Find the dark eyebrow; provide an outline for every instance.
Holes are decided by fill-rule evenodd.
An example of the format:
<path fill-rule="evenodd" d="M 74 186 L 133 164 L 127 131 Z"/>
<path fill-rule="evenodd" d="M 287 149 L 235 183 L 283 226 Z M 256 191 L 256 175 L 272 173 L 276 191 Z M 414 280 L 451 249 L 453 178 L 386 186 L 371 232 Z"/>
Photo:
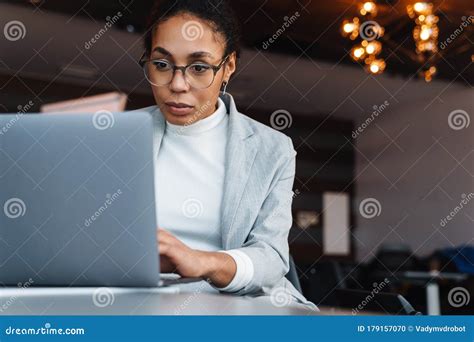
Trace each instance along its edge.
<path fill-rule="evenodd" d="M 188 58 L 198 58 L 207 57 L 211 58 L 214 56 L 210 53 L 205 51 L 197 51 L 188 55 Z M 172 57 L 172 55 L 169 51 L 162 47 L 158 46 L 153 49 L 153 52 L 158 52 L 164 54 L 165 56 Z"/>
<path fill-rule="evenodd" d="M 203 51 L 198 51 L 190 54 L 189 57 L 193 58 L 197 58 L 206 57 L 212 58 L 214 56 L 211 53 Z"/>
<path fill-rule="evenodd" d="M 155 51 L 163 54 L 167 56 L 172 56 L 172 54 L 170 52 L 163 48 L 158 46 L 153 49 L 153 52 L 155 52 Z"/>

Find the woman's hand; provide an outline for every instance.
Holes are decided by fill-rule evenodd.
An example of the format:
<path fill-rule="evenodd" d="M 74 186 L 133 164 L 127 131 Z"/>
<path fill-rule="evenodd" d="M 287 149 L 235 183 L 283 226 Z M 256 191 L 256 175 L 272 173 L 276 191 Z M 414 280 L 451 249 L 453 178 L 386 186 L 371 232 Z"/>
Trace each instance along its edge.
<path fill-rule="evenodd" d="M 208 252 L 191 249 L 172 234 L 164 229 L 159 228 L 157 232 L 157 243 L 159 248 L 161 272 L 171 272 L 180 274 L 183 277 L 198 277 L 207 279 L 218 287 L 224 287 L 231 282 L 236 272 L 236 265 L 234 259 L 226 253 L 214 252 Z"/>
<path fill-rule="evenodd" d="M 202 277 L 205 272 L 204 258 L 201 251 L 193 250 L 183 243 L 169 232 L 163 229 L 159 229 L 157 233 L 157 242 L 159 246 L 161 269 L 162 272 L 174 272 L 179 274 L 184 277 Z"/>

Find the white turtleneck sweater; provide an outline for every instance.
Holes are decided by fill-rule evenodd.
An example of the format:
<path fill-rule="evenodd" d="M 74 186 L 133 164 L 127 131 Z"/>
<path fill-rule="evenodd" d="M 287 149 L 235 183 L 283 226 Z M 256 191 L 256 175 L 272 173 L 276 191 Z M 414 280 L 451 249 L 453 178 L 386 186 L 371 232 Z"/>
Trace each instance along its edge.
<path fill-rule="evenodd" d="M 237 267 L 236 273 L 230 284 L 223 288 L 216 288 L 221 291 L 235 292 L 246 286 L 252 278 L 254 271 L 252 261 L 244 252 L 237 250 L 222 251 L 221 226 L 220 216 L 224 182 L 225 168 L 225 154 L 228 137 L 228 125 L 229 117 L 222 99 L 218 98 L 218 108 L 213 114 L 189 125 L 181 126 L 166 122 L 166 128 L 158 154 L 155 172 L 155 178 L 157 193 L 157 217 L 159 227 L 169 231 L 191 248 L 206 251 L 220 251 L 228 254 L 235 260 Z"/>

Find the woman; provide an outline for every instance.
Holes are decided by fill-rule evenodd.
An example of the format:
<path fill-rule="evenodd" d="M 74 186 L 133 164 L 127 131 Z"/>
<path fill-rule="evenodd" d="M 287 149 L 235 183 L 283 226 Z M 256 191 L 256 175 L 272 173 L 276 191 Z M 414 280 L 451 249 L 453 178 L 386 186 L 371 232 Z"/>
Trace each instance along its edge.
<path fill-rule="evenodd" d="M 284 277 L 289 268 L 288 234 L 292 223 L 291 211 L 292 189 L 295 172 L 295 153 L 291 140 L 286 136 L 239 113 L 233 99 L 226 91 L 227 84 L 234 73 L 239 55 L 239 25 L 229 5 L 223 0 L 173 0 L 161 2 L 152 13 L 150 26 L 145 37 L 145 52 L 141 62 L 147 79 L 151 84 L 156 105 L 143 109 L 153 114 L 155 127 L 155 178 L 158 228 L 157 237 L 162 272 L 176 272 L 185 277 L 200 277 L 210 284 L 203 283 L 211 290 L 249 296 L 272 295 L 283 296 L 314 308 Z"/>

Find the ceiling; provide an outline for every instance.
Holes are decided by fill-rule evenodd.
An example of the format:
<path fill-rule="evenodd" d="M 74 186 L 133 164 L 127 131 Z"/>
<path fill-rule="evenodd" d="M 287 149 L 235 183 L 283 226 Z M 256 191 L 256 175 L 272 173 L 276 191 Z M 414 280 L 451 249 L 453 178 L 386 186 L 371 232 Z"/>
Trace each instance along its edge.
<path fill-rule="evenodd" d="M 31 100 L 35 103 L 31 111 L 38 111 L 41 104 L 113 91 L 125 92 L 128 96 L 127 110 L 148 106 L 154 103 L 150 88 L 137 61 L 143 51 L 141 30 L 138 26 L 148 9 L 142 13 L 140 7 L 132 8 L 136 1 L 129 4 L 130 13 L 121 5 L 112 9 L 103 6 L 114 2 L 102 1 L 96 5 L 101 10 L 93 11 L 95 18 L 90 14 L 94 2 L 90 1 L 76 13 L 69 13 L 49 10 L 48 6 L 56 1 L 42 2 L 39 8 L 25 2 L 7 3 L 0 2 L 0 29 L 7 22 L 18 19 L 27 27 L 24 39 L 12 42 L 0 36 L 0 112 L 14 112 Z M 324 117 L 328 115 L 345 119 L 365 118 L 374 106 L 389 100 L 391 107 L 406 103 L 417 104 L 420 111 L 430 110 L 441 103 L 451 103 L 452 94 L 462 94 L 467 98 L 472 98 L 472 66 L 456 66 L 456 72 L 444 74 L 427 83 L 406 71 L 408 62 L 398 67 L 389 61 L 388 71 L 381 75 L 371 75 L 366 73 L 361 66 L 349 60 L 344 53 L 336 54 L 338 49 L 344 50 L 345 41 L 339 38 L 337 24 L 341 19 L 336 20 L 333 26 L 327 23 L 325 29 L 316 34 L 302 33 L 316 37 L 314 45 L 304 53 L 297 48 L 301 39 L 292 35 L 301 31 L 295 26 L 306 17 L 302 15 L 287 32 L 293 49 L 282 50 L 280 40 L 268 50 L 261 50 L 262 41 L 247 42 L 234 78 L 227 89 L 239 104 L 239 109 L 245 113 L 260 109 L 271 111 L 282 108 L 291 112 Z M 262 32 L 274 32 L 279 24 L 275 20 L 283 15 L 273 14 L 273 26 L 269 25 L 268 10 L 261 8 L 244 26 L 247 39 L 258 36 L 247 32 L 256 15 L 263 15 L 258 35 L 263 36 Z M 104 20 L 98 15 L 113 15 L 119 10 L 124 14 L 123 18 L 103 35 L 89 50 L 83 46 L 104 27 Z M 326 35 L 332 35 L 339 43 L 329 43 Z M 287 7 L 281 7 L 279 13 L 291 14 Z M 448 63 L 454 66 L 454 59 L 461 58 L 455 53 Z M 328 20 L 323 15 L 321 20 Z"/>
<path fill-rule="evenodd" d="M 231 2 L 243 24 L 243 43 L 248 47 L 262 50 L 262 44 L 280 28 L 287 17 L 298 11 L 300 16 L 275 43 L 270 45 L 267 50 L 301 57 L 351 65 L 356 64 L 348 57 L 348 52 L 352 45 L 350 41 L 341 37 L 339 31 L 342 20 L 357 15 L 359 0 L 240 0 Z M 61 13 L 73 17 L 78 16 L 94 22 L 100 22 L 119 11 L 124 15 L 116 25 L 120 29 L 138 33 L 143 32 L 145 20 L 154 0 L 87 0 L 73 1 L 51 0 L 35 0 L 32 5 L 29 1 L 9 1 L 5 2 L 29 6 L 39 13 L 50 11 Z M 403 75 L 409 77 L 417 73 L 421 65 L 410 57 L 415 49 L 411 33 L 414 24 L 406 15 L 406 6 L 415 1 L 409 0 L 378 1 L 380 10 L 375 20 L 386 29 L 385 37 L 390 41 L 384 44 L 382 55 L 387 61 L 386 73 Z M 474 25 L 469 25 L 457 39 L 445 49 L 438 58 L 438 78 L 458 82 L 471 86 L 474 82 L 474 70 L 471 59 L 474 52 Z M 436 12 L 440 19 L 439 25 L 440 31 L 439 42 L 443 41 L 459 27 L 464 18 L 474 15 L 474 6 L 471 0 L 434 0 Z"/>

